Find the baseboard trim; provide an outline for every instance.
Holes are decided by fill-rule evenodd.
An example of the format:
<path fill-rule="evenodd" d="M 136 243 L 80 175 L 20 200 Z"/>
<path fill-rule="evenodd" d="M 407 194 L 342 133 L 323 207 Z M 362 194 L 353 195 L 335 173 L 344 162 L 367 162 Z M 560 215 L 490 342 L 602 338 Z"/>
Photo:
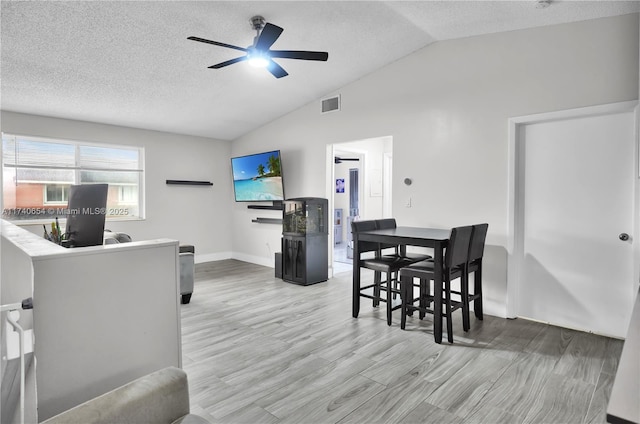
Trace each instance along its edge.
<path fill-rule="evenodd" d="M 218 261 L 232 258 L 232 252 L 218 252 L 220 253 L 200 254 L 195 253 L 194 261 L 196 264 L 215 261 Z"/>
<path fill-rule="evenodd" d="M 270 259 L 258 256 L 250 255 L 234 252 L 230 258 L 259 265 L 272 268 L 275 268 L 275 257 Z"/>
<path fill-rule="evenodd" d="M 483 312 L 489 315 L 501 318 L 507 318 L 506 309 L 506 305 L 491 301 L 486 299 L 486 296 L 482 296 L 484 297 L 483 302 Z"/>

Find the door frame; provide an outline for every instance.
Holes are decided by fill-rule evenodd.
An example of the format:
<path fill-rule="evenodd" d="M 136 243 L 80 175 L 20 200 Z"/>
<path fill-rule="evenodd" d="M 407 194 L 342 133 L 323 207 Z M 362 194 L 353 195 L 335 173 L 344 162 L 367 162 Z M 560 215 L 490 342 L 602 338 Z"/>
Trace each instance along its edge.
<path fill-rule="evenodd" d="M 391 196 L 392 198 L 393 168 L 393 156 L 391 152 L 385 152 L 383 155 L 383 218 L 393 218 Z"/>
<path fill-rule="evenodd" d="M 508 226 L 507 249 L 508 254 L 506 314 L 507 318 L 516 318 L 518 311 L 519 290 L 521 282 L 520 275 L 522 267 L 523 232 L 523 210 L 524 192 L 520 188 L 523 182 L 524 150 L 522 146 L 524 126 L 529 124 L 544 123 L 562 120 L 628 112 L 635 112 L 634 147 L 634 176 L 633 189 L 634 193 L 633 210 L 634 219 L 632 236 L 636 240 L 640 240 L 639 234 L 640 220 L 638 216 L 640 212 L 638 134 L 639 115 L 638 101 L 622 102 L 565 110 L 508 118 Z M 640 263 L 639 259 L 640 243 L 636 242 L 633 246 L 633 280 L 630 284 L 638 285 Z"/>
<path fill-rule="evenodd" d="M 328 230 L 329 232 L 328 245 L 329 278 L 332 278 L 334 273 L 333 265 L 334 261 L 334 249 L 335 245 L 333 212 L 335 205 L 335 178 L 336 180 L 334 158 L 338 151 L 343 152 L 349 152 L 350 155 L 356 156 L 360 159 L 357 168 L 359 169 L 358 186 L 358 192 L 359 210 L 362 211 L 364 207 L 364 201 L 365 173 L 367 157 L 367 152 L 361 149 L 350 149 L 342 145 L 349 144 L 350 142 L 339 143 L 327 144 L 326 149 L 326 174 L 328 178 L 326 182 L 326 196 L 328 200 L 328 207 L 330 212 Z M 346 225 L 346 217 L 350 211 L 347 209 L 343 213 L 343 225 Z"/>

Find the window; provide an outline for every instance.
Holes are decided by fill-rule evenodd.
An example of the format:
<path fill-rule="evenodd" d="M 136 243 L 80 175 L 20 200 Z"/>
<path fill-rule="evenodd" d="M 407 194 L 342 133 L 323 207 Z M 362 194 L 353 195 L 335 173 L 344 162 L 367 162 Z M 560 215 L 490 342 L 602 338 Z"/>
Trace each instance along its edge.
<path fill-rule="evenodd" d="M 55 217 L 64 218 L 71 184 L 108 183 L 109 187 L 107 203 L 107 218 L 138 219 L 143 217 L 144 149 L 136 147 L 128 146 L 107 145 L 2 134 L 3 208 L 2 218 L 12 220 L 50 220 Z"/>
<path fill-rule="evenodd" d="M 122 185 L 118 186 L 119 190 L 119 202 L 123 204 L 129 204 L 137 202 L 138 197 L 138 193 L 137 186 L 133 185 Z"/>
<path fill-rule="evenodd" d="M 44 191 L 44 204 L 67 204 L 68 200 L 68 195 L 69 185 L 53 184 L 46 184 Z"/>

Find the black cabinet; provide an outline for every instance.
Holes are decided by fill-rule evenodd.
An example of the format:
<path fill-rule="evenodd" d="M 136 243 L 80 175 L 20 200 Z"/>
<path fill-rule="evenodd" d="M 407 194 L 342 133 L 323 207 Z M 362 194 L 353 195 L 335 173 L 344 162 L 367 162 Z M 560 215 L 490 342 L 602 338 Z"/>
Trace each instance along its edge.
<path fill-rule="evenodd" d="M 328 280 L 328 200 L 320 198 L 297 198 L 285 200 L 283 204 L 282 273 L 283 280 L 302 285 L 308 285 Z"/>

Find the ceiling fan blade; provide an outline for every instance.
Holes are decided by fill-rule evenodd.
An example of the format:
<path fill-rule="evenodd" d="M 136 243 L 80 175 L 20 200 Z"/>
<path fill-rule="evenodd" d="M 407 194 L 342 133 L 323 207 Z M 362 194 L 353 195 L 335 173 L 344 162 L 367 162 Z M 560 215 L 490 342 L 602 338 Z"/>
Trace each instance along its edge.
<path fill-rule="evenodd" d="M 297 51 L 277 50 L 274 51 L 269 51 L 270 57 L 293 59 L 311 60 L 320 61 L 327 61 L 328 57 L 328 52 L 306 51 Z"/>
<path fill-rule="evenodd" d="M 278 38 L 283 31 L 283 28 L 269 23 L 266 23 L 260 34 L 255 47 L 258 50 L 268 50 L 274 43 Z"/>
<path fill-rule="evenodd" d="M 281 78 L 287 76 L 288 74 L 282 67 L 272 60 L 269 60 L 269 64 L 268 64 L 267 68 L 272 75 L 277 78 Z"/>
<path fill-rule="evenodd" d="M 248 56 L 243 56 L 223 62 L 210 66 L 207 68 L 213 69 L 217 69 L 237 63 L 242 61 L 247 60 Z"/>
<path fill-rule="evenodd" d="M 192 36 L 191 36 L 186 39 L 190 40 L 206 43 L 224 47 L 238 50 L 246 52 L 249 51 L 245 48 L 228 44 L 214 41 L 201 38 Z"/>

